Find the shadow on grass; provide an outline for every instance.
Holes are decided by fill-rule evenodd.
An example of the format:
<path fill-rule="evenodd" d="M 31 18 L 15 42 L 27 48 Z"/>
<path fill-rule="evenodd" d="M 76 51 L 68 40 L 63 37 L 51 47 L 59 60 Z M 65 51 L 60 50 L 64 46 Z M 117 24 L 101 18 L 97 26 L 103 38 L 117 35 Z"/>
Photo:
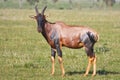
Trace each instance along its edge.
<path fill-rule="evenodd" d="M 85 71 L 77 72 L 79 71 L 74 71 L 72 72 L 66 72 L 67 75 L 72 75 L 83 74 L 85 73 Z"/>
<path fill-rule="evenodd" d="M 98 70 L 97 73 L 97 75 L 105 75 L 112 74 L 113 75 L 120 74 L 119 70 L 118 72 L 116 71 L 110 71 L 102 70 Z M 84 74 L 85 72 L 86 71 L 77 72 L 79 71 L 74 71 L 72 72 L 66 72 L 67 75 L 71 75 Z M 91 70 L 89 73 L 90 74 L 92 74 Z"/>
<path fill-rule="evenodd" d="M 99 75 L 105 75 L 112 74 L 113 75 L 120 74 L 120 71 L 110 71 L 102 70 L 98 70 L 97 73 Z"/>

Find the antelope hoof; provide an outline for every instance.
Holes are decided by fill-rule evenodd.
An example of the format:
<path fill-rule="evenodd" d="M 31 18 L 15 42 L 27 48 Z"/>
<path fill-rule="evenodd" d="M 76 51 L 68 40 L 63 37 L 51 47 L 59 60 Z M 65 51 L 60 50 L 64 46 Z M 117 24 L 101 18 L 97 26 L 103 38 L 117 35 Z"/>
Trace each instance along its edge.
<path fill-rule="evenodd" d="M 54 73 L 51 73 L 51 76 L 54 76 Z"/>
<path fill-rule="evenodd" d="M 92 78 L 93 77 L 97 74 L 92 74 Z"/>
<path fill-rule="evenodd" d="M 84 78 L 85 77 L 89 74 L 84 74 Z"/>
<path fill-rule="evenodd" d="M 65 75 L 65 73 L 63 73 L 62 76 L 63 78 Z"/>

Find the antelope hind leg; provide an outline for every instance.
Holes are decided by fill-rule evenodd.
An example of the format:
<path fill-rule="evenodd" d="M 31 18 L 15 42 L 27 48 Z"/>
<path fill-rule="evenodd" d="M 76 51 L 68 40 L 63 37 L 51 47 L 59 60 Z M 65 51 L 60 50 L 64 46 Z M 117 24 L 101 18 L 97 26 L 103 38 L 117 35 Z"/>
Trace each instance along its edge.
<path fill-rule="evenodd" d="M 94 57 L 93 62 L 93 72 L 92 76 L 95 76 L 96 74 L 96 57 Z"/>
<path fill-rule="evenodd" d="M 85 73 L 84 76 L 87 76 L 89 72 L 91 65 L 91 58 L 89 58 L 88 63 L 88 65 Z"/>
<path fill-rule="evenodd" d="M 93 63 L 93 72 L 92 76 L 95 76 L 96 74 L 96 57 L 92 56 L 94 57 L 89 57 L 89 61 L 86 71 L 87 72 L 83 75 L 86 76 L 87 76 L 89 72 L 91 66 Z"/>

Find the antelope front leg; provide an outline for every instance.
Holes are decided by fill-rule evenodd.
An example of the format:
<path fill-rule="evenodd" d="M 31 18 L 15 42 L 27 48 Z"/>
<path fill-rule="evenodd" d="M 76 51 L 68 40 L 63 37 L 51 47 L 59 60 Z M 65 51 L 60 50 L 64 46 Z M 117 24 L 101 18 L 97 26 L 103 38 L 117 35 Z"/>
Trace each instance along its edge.
<path fill-rule="evenodd" d="M 63 66 L 63 62 L 62 58 L 58 56 L 58 60 L 60 64 L 60 66 L 62 73 L 62 77 L 64 77 L 65 73 L 64 67 Z"/>
<path fill-rule="evenodd" d="M 58 59 L 62 73 L 62 78 L 65 74 L 65 71 L 63 66 L 62 53 L 60 42 L 58 38 L 54 40 L 55 45 L 58 55 Z"/>
<path fill-rule="evenodd" d="M 55 71 L 54 64 L 55 66 L 55 61 L 54 57 L 51 56 L 52 66 L 51 76 L 52 74 L 53 76 Z"/>
<path fill-rule="evenodd" d="M 53 49 L 51 49 L 51 56 L 52 68 L 51 75 L 54 75 L 55 70 L 55 66 L 54 68 L 55 64 L 55 59 L 56 51 Z"/>

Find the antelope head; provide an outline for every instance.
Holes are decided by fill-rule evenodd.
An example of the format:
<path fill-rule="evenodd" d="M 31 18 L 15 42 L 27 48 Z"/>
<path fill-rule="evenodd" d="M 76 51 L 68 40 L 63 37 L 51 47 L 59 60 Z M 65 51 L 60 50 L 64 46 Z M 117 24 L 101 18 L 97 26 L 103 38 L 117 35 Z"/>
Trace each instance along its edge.
<path fill-rule="evenodd" d="M 38 32 L 42 32 L 46 21 L 44 13 L 47 7 L 46 5 L 42 10 L 40 14 L 37 7 L 37 4 L 35 7 L 36 16 L 32 17 L 30 17 L 36 19 L 37 23 L 37 28 Z"/>

